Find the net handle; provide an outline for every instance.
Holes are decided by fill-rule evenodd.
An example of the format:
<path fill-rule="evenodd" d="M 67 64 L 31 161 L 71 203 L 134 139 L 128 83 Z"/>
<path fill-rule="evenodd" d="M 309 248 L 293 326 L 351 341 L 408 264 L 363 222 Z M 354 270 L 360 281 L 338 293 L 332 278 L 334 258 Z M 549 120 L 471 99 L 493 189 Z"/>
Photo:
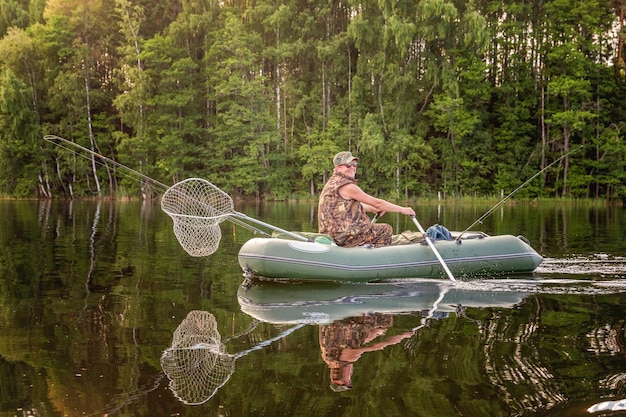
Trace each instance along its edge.
<path fill-rule="evenodd" d="M 252 222 L 256 224 L 286 235 L 293 238 L 297 240 L 308 242 L 312 242 L 312 239 L 297 234 L 280 228 L 264 222 L 250 217 L 242 213 L 237 212 L 233 211 L 232 215 L 241 220 Z"/>
<path fill-rule="evenodd" d="M 266 340 L 248 349 L 233 355 L 237 359 L 246 355 L 254 351 L 259 350 L 270 345 L 275 342 L 286 337 L 297 330 L 307 325 L 307 323 L 301 323 L 286 330 L 282 332 L 278 335 L 272 338 Z"/>
<path fill-rule="evenodd" d="M 226 351 L 219 348 L 226 342 L 221 341 L 212 343 L 200 342 L 190 346 L 171 346 L 164 350 L 162 357 L 172 351 L 190 351 L 199 350 L 208 351 L 212 354 L 219 356 L 226 356 L 237 359 L 247 355 L 255 351 L 260 350 L 270 345 L 275 342 L 288 336 L 292 333 L 309 324 L 307 323 L 301 323 L 285 330 L 276 336 L 272 338 L 265 340 L 250 348 L 235 354 L 230 354 Z"/>

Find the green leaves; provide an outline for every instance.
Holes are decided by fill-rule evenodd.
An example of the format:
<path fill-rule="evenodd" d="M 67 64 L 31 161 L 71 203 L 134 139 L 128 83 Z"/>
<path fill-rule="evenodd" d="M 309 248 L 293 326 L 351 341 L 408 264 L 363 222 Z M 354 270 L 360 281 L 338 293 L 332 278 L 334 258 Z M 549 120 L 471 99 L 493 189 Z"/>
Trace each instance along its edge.
<path fill-rule="evenodd" d="M 0 193 L 9 194 L 14 194 L 21 197 L 27 197 L 36 193 L 37 174 L 37 165 L 39 158 L 34 154 L 35 150 L 36 139 L 41 132 L 37 127 L 37 115 L 28 104 L 32 102 L 32 90 L 15 76 L 10 70 L 4 70 L 0 75 Z"/>
<path fill-rule="evenodd" d="M 5 1 L 7 13 L 0 20 L 0 28 L 10 20 L 0 41 L 0 71 L 11 71 L 13 79 L 3 78 L 3 87 L 25 98 L 10 105 L 16 119 L 3 119 L 24 144 L 30 132 L 57 133 L 106 152 L 167 183 L 191 176 L 202 176 L 235 193 L 284 198 L 295 191 L 315 195 L 332 167 L 330 161 L 337 150 L 350 149 L 368 164 L 360 171 L 360 184 L 375 187 L 375 192 L 408 197 L 442 190 L 458 195 L 485 195 L 514 186 L 574 145 L 592 143 L 584 158 L 572 158 L 574 177 L 566 184 L 568 164 L 532 192 L 618 196 L 624 161 L 604 132 L 614 132 L 623 140 L 624 130 L 616 127 L 626 114 L 625 85 L 617 66 L 613 32 L 619 12 L 611 2 L 549 0 L 541 3 L 486 0 L 463 2 L 449 0 L 314 2 L 260 0 L 254 3 L 184 2 L 162 3 L 90 0 L 49 2 L 43 22 L 41 4 L 35 1 L 26 21 L 19 2 Z M 56 155 L 37 162 L 38 142 L 33 144 L 24 163 L 39 167 L 44 176 L 74 183 L 72 190 L 90 190 L 94 180 L 113 181 L 80 160 L 56 170 Z M 70 190 L 69 184 L 58 184 L 52 194 Z M 4 192 L 16 191 L 13 179 Z M 34 129 L 22 124 L 31 116 Z"/>

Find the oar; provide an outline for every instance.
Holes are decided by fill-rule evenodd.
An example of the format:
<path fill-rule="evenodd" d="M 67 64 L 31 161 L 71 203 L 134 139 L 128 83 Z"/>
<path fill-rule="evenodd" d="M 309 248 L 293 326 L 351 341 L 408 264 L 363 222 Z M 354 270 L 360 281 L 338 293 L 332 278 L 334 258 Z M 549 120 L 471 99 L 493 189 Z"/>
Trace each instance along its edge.
<path fill-rule="evenodd" d="M 410 216 L 413 222 L 418 229 L 423 235 L 428 244 L 433 252 L 440 263 L 442 267 L 451 281 L 456 281 L 456 280 L 446 264 L 436 248 L 420 224 L 417 220 L 415 216 Z"/>

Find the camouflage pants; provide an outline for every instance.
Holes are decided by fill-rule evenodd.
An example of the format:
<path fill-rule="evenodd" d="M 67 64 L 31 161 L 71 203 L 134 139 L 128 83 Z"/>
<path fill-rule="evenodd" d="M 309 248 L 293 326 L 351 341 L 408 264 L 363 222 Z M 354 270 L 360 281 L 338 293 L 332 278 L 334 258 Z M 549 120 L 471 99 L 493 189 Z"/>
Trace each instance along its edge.
<path fill-rule="evenodd" d="M 351 236 L 344 242 L 343 247 L 353 247 L 368 244 L 375 246 L 385 246 L 391 244 L 393 230 L 391 225 L 382 223 L 376 223 L 368 230 L 355 236 Z"/>

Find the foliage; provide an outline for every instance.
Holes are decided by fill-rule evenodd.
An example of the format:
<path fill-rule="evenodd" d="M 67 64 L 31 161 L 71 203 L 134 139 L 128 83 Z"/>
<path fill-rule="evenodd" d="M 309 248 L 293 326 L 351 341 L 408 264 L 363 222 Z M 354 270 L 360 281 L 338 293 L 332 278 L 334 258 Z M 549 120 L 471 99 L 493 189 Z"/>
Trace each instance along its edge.
<path fill-rule="evenodd" d="M 192 176 L 203 176 L 235 196 L 281 199 L 304 190 L 314 197 L 329 176 L 335 151 L 349 150 L 360 156 L 359 182 L 370 192 L 406 199 L 442 192 L 451 196 L 487 196 L 509 191 L 562 155 L 584 144 L 584 152 L 574 153 L 523 192 L 528 196 L 559 196 L 625 199 L 625 100 L 623 4 L 619 2 L 548 0 L 542 3 L 486 0 L 458 0 L 301 2 L 296 0 L 244 2 L 151 2 L 132 0 L 44 1 L 3 0 L 0 21 L 0 127 L 0 194 L 41 197 L 104 195 L 140 188 L 87 160 L 65 154 L 40 140 L 42 134 L 58 134 L 167 184 Z"/>

